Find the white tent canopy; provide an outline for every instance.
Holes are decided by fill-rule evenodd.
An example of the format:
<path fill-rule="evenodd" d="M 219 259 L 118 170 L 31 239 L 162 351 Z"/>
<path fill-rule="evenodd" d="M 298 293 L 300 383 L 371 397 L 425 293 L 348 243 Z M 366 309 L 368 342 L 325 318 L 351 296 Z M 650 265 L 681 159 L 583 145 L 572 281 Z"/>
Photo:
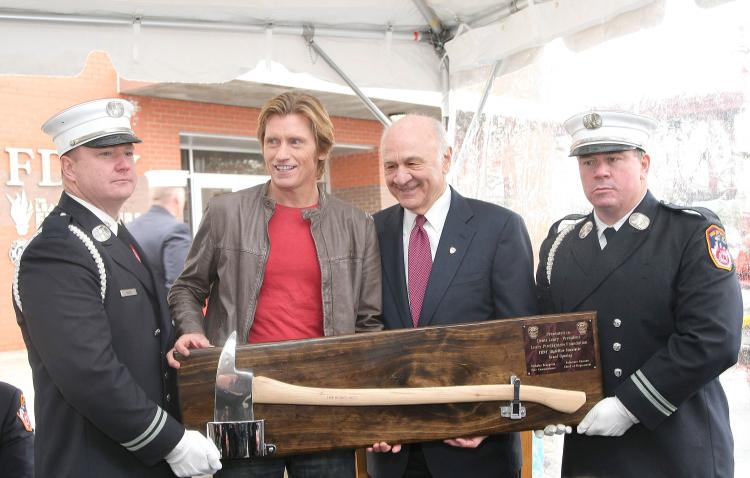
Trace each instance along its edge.
<path fill-rule="evenodd" d="M 451 69 L 462 69 L 493 62 L 560 36 L 571 34 L 650 3 L 655 0 L 398 0 L 272 0 L 247 1 L 243 0 L 64 0 L 52 2 L 41 0 L 0 0 L 0 74 L 77 75 L 83 68 L 89 51 L 107 51 L 121 78 L 158 82 L 215 83 L 228 81 L 266 65 L 265 60 L 280 63 L 293 72 L 305 72 L 324 80 L 342 83 L 340 76 L 313 51 L 303 37 L 303 27 L 312 27 L 315 42 L 357 86 L 446 92 L 445 63 L 440 56 L 447 52 Z M 446 41 L 445 50 L 433 47 Z"/>

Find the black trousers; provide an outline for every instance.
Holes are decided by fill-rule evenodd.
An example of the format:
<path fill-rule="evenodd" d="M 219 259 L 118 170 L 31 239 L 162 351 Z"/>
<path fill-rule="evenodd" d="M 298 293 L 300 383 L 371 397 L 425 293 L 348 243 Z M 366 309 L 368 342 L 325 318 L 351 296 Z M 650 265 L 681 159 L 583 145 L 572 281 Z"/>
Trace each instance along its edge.
<path fill-rule="evenodd" d="M 432 478 L 432 476 L 426 462 L 421 445 L 417 443 L 418 444 L 404 445 L 409 447 L 409 456 L 406 469 L 402 478 Z M 506 477 L 497 477 L 500 478 L 521 478 L 521 470 L 518 470 L 516 474 Z M 470 470 L 466 471 L 466 476 L 471 476 Z"/>

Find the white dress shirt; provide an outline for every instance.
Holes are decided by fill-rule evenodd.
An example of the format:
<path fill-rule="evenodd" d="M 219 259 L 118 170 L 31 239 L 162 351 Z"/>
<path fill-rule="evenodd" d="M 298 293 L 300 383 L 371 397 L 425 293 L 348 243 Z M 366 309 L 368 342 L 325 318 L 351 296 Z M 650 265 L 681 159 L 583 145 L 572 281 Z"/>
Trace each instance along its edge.
<path fill-rule="evenodd" d="M 607 227 L 613 227 L 617 232 L 642 201 L 645 196 L 645 191 L 643 196 L 638 202 L 634 208 L 629 211 L 621 218 L 615 223 L 611 225 L 607 224 L 599 218 L 594 210 L 594 219 L 597 230 L 598 238 L 600 246 L 602 250 L 607 246 L 607 240 L 604 231 Z"/>
<path fill-rule="evenodd" d="M 423 227 L 429 239 L 432 259 L 434 261 L 437 249 L 450 206 L 451 198 L 451 189 L 447 184 L 445 190 L 425 214 L 426 221 Z M 403 236 L 404 268 L 407 282 L 408 284 L 408 253 L 410 236 L 416 220 L 417 214 L 407 209 L 404 209 L 403 226 Z"/>
<path fill-rule="evenodd" d="M 92 204 L 66 191 L 67 194 L 73 199 L 79 203 L 91 212 L 98 218 L 111 230 L 114 235 L 117 235 L 118 229 L 118 222 L 104 211 L 98 208 Z"/>

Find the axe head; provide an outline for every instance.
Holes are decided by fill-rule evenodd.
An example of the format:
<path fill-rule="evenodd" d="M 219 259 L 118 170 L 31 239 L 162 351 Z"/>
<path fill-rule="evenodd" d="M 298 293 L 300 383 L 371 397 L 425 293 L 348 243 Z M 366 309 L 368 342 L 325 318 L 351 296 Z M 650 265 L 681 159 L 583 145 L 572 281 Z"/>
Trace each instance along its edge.
<path fill-rule="evenodd" d="M 254 420 L 252 404 L 252 389 L 253 375 L 252 371 L 237 369 L 235 365 L 236 351 L 236 331 L 230 335 L 225 344 L 220 355 L 217 369 L 215 387 L 215 401 L 214 418 L 215 422 L 239 421 L 247 421 Z"/>

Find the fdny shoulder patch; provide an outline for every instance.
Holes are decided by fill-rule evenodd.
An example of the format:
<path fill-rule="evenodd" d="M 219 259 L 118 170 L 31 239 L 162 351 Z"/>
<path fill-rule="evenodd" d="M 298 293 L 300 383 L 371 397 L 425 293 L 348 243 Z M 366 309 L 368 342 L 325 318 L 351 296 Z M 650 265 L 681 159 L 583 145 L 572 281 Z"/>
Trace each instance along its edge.
<path fill-rule="evenodd" d="M 725 231 L 720 227 L 716 225 L 711 225 L 706 229 L 705 234 L 709 255 L 714 264 L 717 268 L 732 271 L 733 262 L 727 245 L 727 241 Z"/>
<path fill-rule="evenodd" d="M 29 432 L 33 432 L 33 429 L 30 418 L 27 411 L 26 406 L 25 398 L 23 394 L 20 394 L 19 407 L 17 414 L 17 416 L 23 425 L 25 429 Z"/>

